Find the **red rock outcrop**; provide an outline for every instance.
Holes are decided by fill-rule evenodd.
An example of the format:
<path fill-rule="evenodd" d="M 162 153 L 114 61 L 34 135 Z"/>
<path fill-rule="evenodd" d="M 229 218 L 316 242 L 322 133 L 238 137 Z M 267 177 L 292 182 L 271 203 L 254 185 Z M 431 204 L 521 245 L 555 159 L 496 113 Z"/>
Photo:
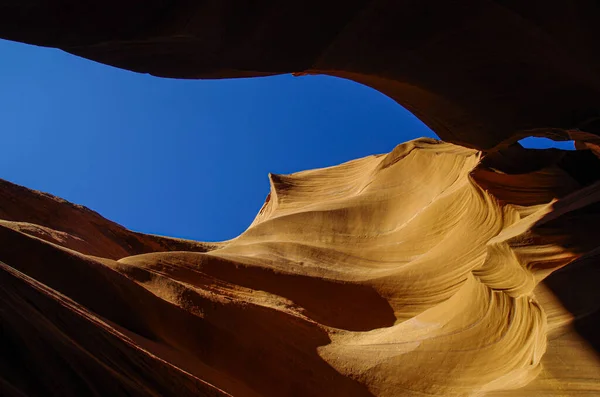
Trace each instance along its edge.
<path fill-rule="evenodd" d="M 132 232 L 87 209 L 43 193 L 0 181 L 0 396 L 80 396 L 84 395 L 387 396 L 563 396 L 600 394 L 599 325 L 600 105 L 599 3 L 589 0 L 358 1 L 332 2 L 109 0 L 100 3 L 57 1 L 0 1 L 0 37 L 64 50 L 109 65 L 158 76 L 188 78 L 218 78 L 323 73 L 364 83 L 394 98 L 451 144 L 424 139 L 402 144 L 389 154 L 364 158 L 330 168 L 287 175 L 270 175 L 271 193 L 251 226 L 238 238 L 222 243 L 199 243 Z M 526 150 L 513 142 L 529 134 L 576 141 L 577 152 Z"/>
<path fill-rule="evenodd" d="M 490 154 L 426 138 L 402 144 L 389 154 L 363 158 L 333 167 L 285 175 L 270 175 L 271 192 L 252 225 L 237 238 L 221 243 L 198 243 L 133 233 L 87 209 L 57 198 L 3 182 L 0 199 L 0 242 L 0 316 L 2 323 L 0 378 L 3 395 L 48 396 L 112 395 L 359 396 L 484 395 L 532 396 L 591 395 L 600 391 L 598 262 L 600 183 L 584 171 L 600 168 L 600 161 L 590 151 L 526 150 L 517 145 Z"/>

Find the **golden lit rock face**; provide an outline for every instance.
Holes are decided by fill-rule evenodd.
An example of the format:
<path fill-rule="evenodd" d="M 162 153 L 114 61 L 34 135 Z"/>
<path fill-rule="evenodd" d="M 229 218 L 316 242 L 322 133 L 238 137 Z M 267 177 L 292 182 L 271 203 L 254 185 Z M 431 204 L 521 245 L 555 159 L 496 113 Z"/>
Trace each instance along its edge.
<path fill-rule="evenodd" d="M 119 258 L 112 256 L 134 234 L 90 211 L 43 194 L 4 183 L 2 203 L 4 221 L 0 225 L 2 272 L 2 321 L 11 329 L 1 341 L 12 352 L 0 358 L 2 384 L 8 390 L 34 396 L 60 382 L 62 395 L 119 394 L 144 395 L 281 395 L 418 396 L 538 396 L 593 395 L 600 393 L 598 348 L 600 297 L 598 259 L 600 188 L 575 167 L 597 159 L 588 151 L 530 150 L 515 146 L 494 155 L 430 139 L 420 139 L 399 145 L 389 154 L 366 157 L 336 166 L 288 175 L 270 175 L 271 193 L 251 226 L 240 237 L 221 243 L 207 244 L 136 234 L 139 246 Z M 34 201 L 57 206 L 71 219 L 69 225 L 44 216 L 44 210 L 20 211 Z M 98 230 L 113 230 L 113 241 L 96 239 L 86 226 L 89 218 Z M 83 247 L 94 255 L 78 252 Z"/>
<path fill-rule="evenodd" d="M 228 0 L 186 1 L 106 1 L 96 4 L 57 0 L 50 2 L 15 1 L 0 5 L 0 37 L 64 50 L 109 65 L 162 77 L 211 78 L 264 76 L 282 73 L 325 74 L 350 79 L 382 91 L 417 116 L 448 144 L 425 139 L 404 143 L 387 155 L 373 156 L 329 168 L 288 175 L 270 175 L 271 192 L 252 225 L 239 238 L 220 243 L 201 243 L 134 233 L 87 209 L 46 194 L 0 181 L 0 394 L 11 396 L 173 396 L 222 395 L 249 396 L 600 396 L 600 247 L 600 160 L 600 53 L 600 4 L 585 0 L 528 1 L 488 0 L 446 1 L 350 0 L 342 4 L 321 1 L 283 2 Z M 527 150 L 511 143 L 530 135 L 576 140 L 577 152 Z"/>

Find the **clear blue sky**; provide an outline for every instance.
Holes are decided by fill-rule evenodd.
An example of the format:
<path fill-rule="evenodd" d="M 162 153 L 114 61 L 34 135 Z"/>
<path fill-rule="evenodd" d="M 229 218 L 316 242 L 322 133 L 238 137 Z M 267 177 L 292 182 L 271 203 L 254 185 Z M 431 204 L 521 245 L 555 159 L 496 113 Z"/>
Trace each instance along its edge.
<path fill-rule="evenodd" d="M 136 231 L 210 241 L 224 240 L 237 236 L 250 224 L 268 193 L 268 173 L 287 173 L 332 165 L 371 154 L 388 152 L 399 143 L 422 136 L 436 137 L 432 131 L 392 100 L 370 88 L 345 80 L 322 76 L 294 77 L 287 75 L 264 78 L 225 80 L 186 80 L 162 79 L 121 70 L 76 57 L 60 51 L 0 40 L 0 129 L 2 136 L 2 155 L 0 159 L 0 178 L 59 196 L 97 211 L 104 216 Z"/>

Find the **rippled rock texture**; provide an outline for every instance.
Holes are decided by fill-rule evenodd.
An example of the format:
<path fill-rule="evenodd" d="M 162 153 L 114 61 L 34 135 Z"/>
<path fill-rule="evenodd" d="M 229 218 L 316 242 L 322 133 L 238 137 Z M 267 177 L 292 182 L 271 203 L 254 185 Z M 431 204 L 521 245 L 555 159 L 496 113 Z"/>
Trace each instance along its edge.
<path fill-rule="evenodd" d="M 563 396 L 600 394 L 599 326 L 600 284 L 600 187 L 597 158 L 590 151 L 528 150 L 516 145 L 490 154 L 430 139 L 421 139 L 399 145 L 389 154 L 366 157 L 333 167 L 283 175 L 270 174 L 271 191 L 252 225 L 240 237 L 220 243 L 200 243 L 133 233 L 87 209 L 48 195 L 3 182 L 0 191 L 0 314 L 1 321 L 0 390 L 10 396 L 74 396 L 91 395 L 380 396 Z"/>

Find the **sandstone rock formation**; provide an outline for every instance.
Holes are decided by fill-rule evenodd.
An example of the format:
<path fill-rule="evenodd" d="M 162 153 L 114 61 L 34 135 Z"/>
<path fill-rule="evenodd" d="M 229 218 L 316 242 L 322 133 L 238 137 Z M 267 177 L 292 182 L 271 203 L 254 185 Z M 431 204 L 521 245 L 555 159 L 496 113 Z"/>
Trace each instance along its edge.
<path fill-rule="evenodd" d="M 78 205 L 4 182 L 0 191 L 0 267 L 3 338 L 0 376 L 3 394 L 19 396 L 55 395 L 66 396 L 96 395 L 375 396 L 470 395 L 513 396 L 594 395 L 600 393 L 599 326 L 600 301 L 599 234 L 600 182 L 580 171 L 600 167 L 600 162 L 590 151 L 530 150 L 515 145 L 494 155 L 425 138 L 399 145 L 392 153 L 355 160 L 338 166 L 286 175 L 270 175 L 271 191 L 252 225 L 240 237 L 221 243 L 198 243 L 133 233 Z"/>
<path fill-rule="evenodd" d="M 421 1 L 371 0 L 282 2 L 261 0 L 161 1 L 107 0 L 100 3 L 59 1 L 0 1 L 0 37 L 64 50 L 103 63 L 143 73 L 180 78 L 217 78 L 320 73 L 351 79 L 378 89 L 406 107 L 450 144 L 424 139 L 403 144 L 387 155 L 373 156 L 325 169 L 286 175 L 270 175 L 271 191 L 253 224 L 240 237 L 221 243 L 200 243 L 131 232 L 83 207 L 5 182 L 0 183 L 0 395 L 12 396 L 169 395 L 312 396 L 547 396 L 600 395 L 600 269 L 598 265 L 600 224 L 600 52 L 600 5 L 592 0 L 520 1 L 507 0 Z M 577 152 L 526 150 L 514 142 L 529 135 L 576 140 Z"/>
<path fill-rule="evenodd" d="M 50 1 L 0 1 L 0 37 L 35 44 L 60 48 L 77 55 L 122 68 L 162 76 L 185 78 L 211 78 L 261 76 L 280 73 L 323 73 L 352 79 L 371 86 L 389 95 L 431 127 L 443 140 L 481 149 L 489 149 L 502 142 L 515 140 L 522 136 L 552 134 L 563 139 L 569 139 L 569 132 L 577 130 L 600 135 L 600 56 L 596 48 L 600 38 L 600 4 L 592 0 L 463 0 L 459 1 L 431 0 L 408 1 L 390 0 L 307 1 L 297 2 L 258 0 L 146 0 L 107 0 L 95 3 L 54 0 Z"/>

